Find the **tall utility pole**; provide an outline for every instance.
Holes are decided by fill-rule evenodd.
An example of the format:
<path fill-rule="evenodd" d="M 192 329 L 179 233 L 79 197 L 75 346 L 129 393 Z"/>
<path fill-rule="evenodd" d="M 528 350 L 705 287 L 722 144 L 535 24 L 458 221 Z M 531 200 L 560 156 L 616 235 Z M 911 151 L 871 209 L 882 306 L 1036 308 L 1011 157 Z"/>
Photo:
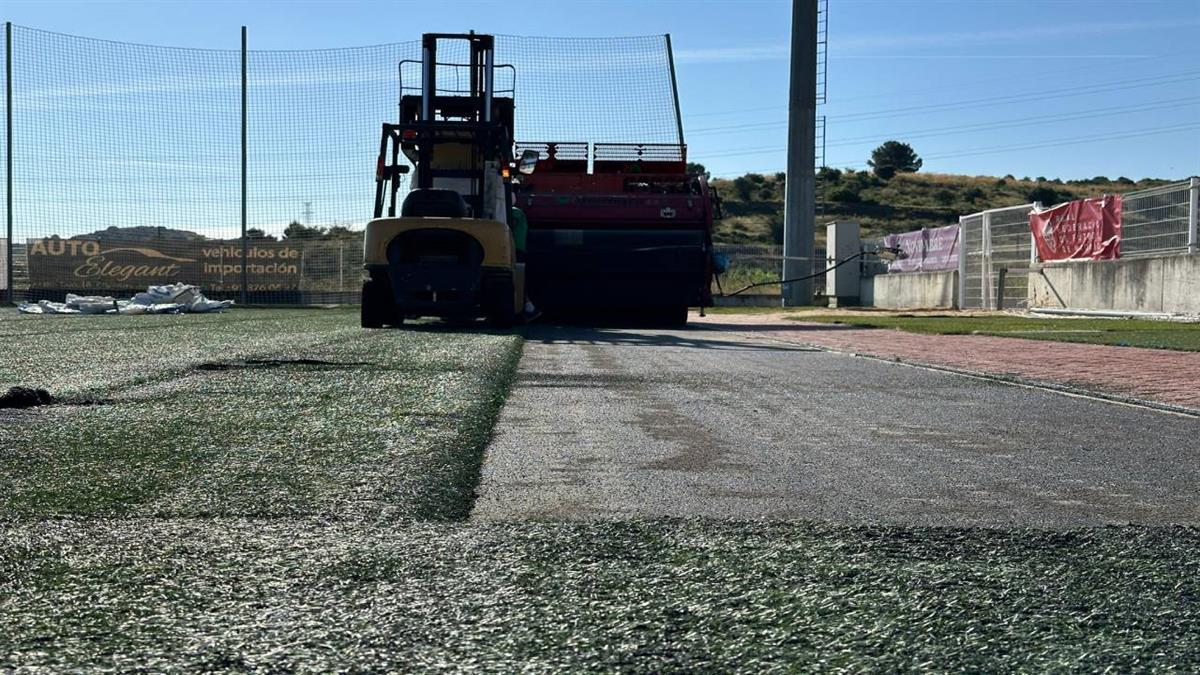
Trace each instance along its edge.
<path fill-rule="evenodd" d="M 311 226 L 313 213 L 312 208 L 312 203 L 314 203 L 310 201 L 308 202 L 304 202 L 304 209 L 302 213 L 305 220 L 304 224 L 307 226 Z"/>
<path fill-rule="evenodd" d="M 818 0 L 792 0 L 792 14 L 787 175 L 785 189 L 784 255 L 783 275 L 786 280 L 813 274 L 815 226 L 815 145 L 817 58 Z M 801 306 L 813 303 L 813 279 L 784 284 L 782 291 L 784 306 Z"/>

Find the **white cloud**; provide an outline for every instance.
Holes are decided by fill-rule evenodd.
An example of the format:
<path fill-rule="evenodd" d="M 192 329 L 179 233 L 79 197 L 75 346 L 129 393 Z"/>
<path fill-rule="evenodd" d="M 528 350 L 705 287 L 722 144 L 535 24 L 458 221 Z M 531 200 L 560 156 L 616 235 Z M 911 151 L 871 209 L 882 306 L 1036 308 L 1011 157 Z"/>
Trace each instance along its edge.
<path fill-rule="evenodd" d="M 789 56 L 789 45 L 785 44 L 773 45 L 685 49 L 675 50 L 674 56 L 677 63 L 704 63 L 757 61 L 785 59 Z"/>
<path fill-rule="evenodd" d="M 831 48 L 838 53 L 871 52 L 903 48 L 940 47 L 955 47 L 1025 41 L 1032 39 L 1105 35 L 1150 30 L 1174 29 L 1200 26 L 1200 19 L 1180 19 L 1176 20 L 1083 23 L 1042 26 L 1027 26 L 989 30 L 949 32 L 945 31 L 923 34 L 889 34 L 833 36 L 830 42 Z"/>

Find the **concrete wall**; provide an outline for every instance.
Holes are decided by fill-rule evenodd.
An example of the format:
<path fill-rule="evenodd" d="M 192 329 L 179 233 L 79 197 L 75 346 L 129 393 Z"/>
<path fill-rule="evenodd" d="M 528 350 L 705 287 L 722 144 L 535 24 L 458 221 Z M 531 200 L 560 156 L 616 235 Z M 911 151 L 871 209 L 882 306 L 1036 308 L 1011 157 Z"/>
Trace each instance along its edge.
<path fill-rule="evenodd" d="M 958 271 L 939 271 L 937 272 L 921 272 L 885 274 L 864 278 L 862 297 L 864 304 L 870 304 L 876 307 L 891 309 L 946 309 L 958 307 Z"/>
<path fill-rule="evenodd" d="M 1030 272 L 1028 289 L 1029 307 L 1034 308 L 1058 308 L 1200 314 L 1200 255 L 1183 255 L 1104 261 L 1068 262 L 1038 265 Z"/>

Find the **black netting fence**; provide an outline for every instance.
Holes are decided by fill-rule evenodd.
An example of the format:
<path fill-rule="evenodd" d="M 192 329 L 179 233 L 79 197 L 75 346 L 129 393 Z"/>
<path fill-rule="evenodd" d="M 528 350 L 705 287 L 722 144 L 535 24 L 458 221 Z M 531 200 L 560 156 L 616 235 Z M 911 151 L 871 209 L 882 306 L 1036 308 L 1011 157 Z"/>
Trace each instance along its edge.
<path fill-rule="evenodd" d="M 382 122 L 396 122 L 401 87 L 419 87 L 420 41 L 341 49 L 246 52 L 243 90 L 243 51 L 188 49 L 111 42 L 11 26 L 12 107 L 0 100 L 0 115 L 12 121 L 12 246 L 0 241 L 0 290 L 11 275 L 14 300 L 61 299 L 67 292 L 123 296 L 156 284 L 183 282 L 201 286 L 209 296 L 263 303 L 357 302 L 361 276 L 362 230 L 373 209 L 375 164 Z M 679 135 L 667 40 L 664 36 L 600 39 L 496 37 L 497 87 L 500 95 L 515 95 L 517 142 L 678 143 Z M 447 65 L 438 87 L 452 90 L 463 70 Z M 243 240 L 242 123 L 246 125 L 245 231 Z M 438 61 L 457 62 L 449 49 Z"/>

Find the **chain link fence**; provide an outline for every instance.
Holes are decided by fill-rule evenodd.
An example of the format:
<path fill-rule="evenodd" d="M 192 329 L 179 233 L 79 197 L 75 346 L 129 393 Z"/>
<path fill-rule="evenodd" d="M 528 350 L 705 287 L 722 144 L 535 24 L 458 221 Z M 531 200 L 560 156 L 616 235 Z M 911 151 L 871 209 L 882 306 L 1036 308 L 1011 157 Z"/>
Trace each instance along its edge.
<path fill-rule="evenodd" d="M 363 227 L 372 215 L 376 158 L 382 123 L 397 120 L 403 64 L 420 60 L 420 41 L 340 49 L 281 51 L 189 49 L 113 42 L 8 25 L 6 32 L 6 67 L 11 68 L 12 105 L 0 101 L 0 117 L 12 123 L 12 204 L 0 204 L 11 223 L 11 245 L 0 250 L 0 290 L 12 274 L 12 300 L 61 299 L 66 292 L 122 296 L 158 284 L 184 282 L 201 286 L 209 297 L 243 299 L 253 303 L 310 303 L 357 302 L 361 275 Z M 518 113 L 515 132 L 517 141 L 680 143 L 668 36 L 606 39 L 496 36 L 496 63 L 505 65 L 496 88 L 514 92 Z M 452 88 L 462 69 L 450 68 L 441 85 Z"/>
<path fill-rule="evenodd" d="M 1189 238 L 1189 221 L 1194 223 L 1196 194 L 1200 191 L 1200 179 L 1190 180 L 1149 189 L 1126 193 L 1122 197 L 1122 223 L 1121 258 L 1142 257 L 1176 253 L 1196 252 L 1194 224 L 1190 227 L 1194 234 Z"/>
<path fill-rule="evenodd" d="M 960 217 L 959 294 L 961 308 L 974 309 L 1022 308 L 1027 306 L 1028 275 L 1033 257 L 1033 249 L 1028 217 L 1037 205 L 1027 204 L 1018 206 L 990 210 Z"/>
<path fill-rule="evenodd" d="M 781 246 L 716 244 L 713 248 L 717 254 L 725 256 L 729 263 L 728 271 L 713 281 L 713 295 L 734 293 L 752 284 L 763 284 L 739 294 L 760 299 L 771 298 L 782 301 L 780 284 L 768 282 L 781 280 L 784 258 Z M 825 295 L 825 276 L 821 274 L 827 267 L 826 248 L 816 247 L 811 263 L 812 273 L 819 275 L 813 279 L 815 297 Z"/>

